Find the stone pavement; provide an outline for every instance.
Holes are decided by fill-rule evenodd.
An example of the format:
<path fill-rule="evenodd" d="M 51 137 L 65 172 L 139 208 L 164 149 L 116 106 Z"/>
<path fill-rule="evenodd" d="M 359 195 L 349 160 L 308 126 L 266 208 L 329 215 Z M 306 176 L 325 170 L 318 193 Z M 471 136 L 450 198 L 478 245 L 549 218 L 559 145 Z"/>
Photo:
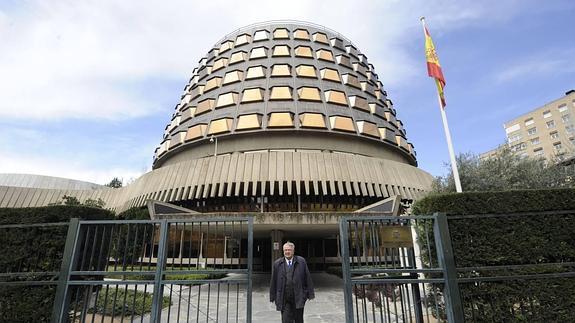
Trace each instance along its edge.
<path fill-rule="evenodd" d="M 235 321 L 237 311 L 238 322 L 245 322 L 246 296 L 246 291 L 243 287 L 236 291 L 235 287 L 231 288 L 231 299 L 230 306 L 223 306 L 214 299 L 214 289 L 211 290 L 210 302 L 208 304 L 208 293 L 206 285 L 202 285 L 200 292 L 196 289 L 183 288 L 180 296 L 180 290 L 176 286 L 170 295 L 169 287 L 164 289 L 164 295 L 172 297 L 172 307 L 163 309 L 161 322 L 169 322 L 187 321 L 190 314 L 189 321 L 195 321 L 197 315 L 201 322 L 209 322 L 226 321 L 226 315 L 231 321 Z M 345 322 L 345 315 L 343 293 L 343 281 L 339 277 L 324 273 L 313 273 L 312 278 L 315 288 L 315 299 L 307 302 L 304 312 L 304 321 L 317 323 L 328 322 Z M 269 301 L 269 285 L 271 274 L 254 273 L 252 289 L 252 322 L 260 322 L 264 323 L 281 322 L 281 313 L 275 310 L 275 305 Z M 242 277 L 236 274 L 231 274 L 226 279 L 237 279 Z M 143 322 L 150 322 L 149 314 L 143 317 Z M 221 301 L 222 303 L 226 291 L 222 290 Z M 236 292 L 239 298 L 236 305 Z"/>
<path fill-rule="evenodd" d="M 345 315 L 343 291 L 343 280 L 336 276 L 324 273 L 312 273 L 312 279 L 314 283 L 315 291 L 315 299 L 307 302 L 304 311 L 304 320 L 307 322 L 317 323 L 328 322 L 345 322 Z M 280 312 L 276 311 L 274 304 L 269 302 L 269 285 L 271 274 L 253 274 L 252 313 L 252 318 L 253 322 L 281 322 L 281 316 Z"/>

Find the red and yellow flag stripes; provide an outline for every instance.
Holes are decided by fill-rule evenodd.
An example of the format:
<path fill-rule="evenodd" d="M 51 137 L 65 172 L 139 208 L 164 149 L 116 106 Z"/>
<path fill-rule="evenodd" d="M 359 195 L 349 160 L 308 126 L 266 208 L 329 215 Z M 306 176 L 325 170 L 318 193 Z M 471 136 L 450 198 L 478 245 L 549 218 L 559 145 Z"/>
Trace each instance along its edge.
<path fill-rule="evenodd" d="M 436 51 L 431 37 L 426 27 L 424 27 L 425 37 L 425 44 L 427 67 L 429 76 L 435 79 L 439 95 L 441 100 L 442 108 L 446 107 L 446 103 L 444 93 L 444 88 L 446 83 Z"/>

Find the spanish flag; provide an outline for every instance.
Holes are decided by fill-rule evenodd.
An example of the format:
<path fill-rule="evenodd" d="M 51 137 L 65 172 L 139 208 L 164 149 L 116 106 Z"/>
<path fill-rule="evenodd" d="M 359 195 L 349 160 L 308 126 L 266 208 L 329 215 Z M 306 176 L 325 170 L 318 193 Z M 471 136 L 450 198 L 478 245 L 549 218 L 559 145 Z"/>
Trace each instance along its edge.
<path fill-rule="evenodd" d="M 436 51 L 431 37 L 429 32 L 424 25 L 425 39 L 425 44 L 427 67 L 429 76 L 435 79 L 442 106 L 444 109 L 446 105 L 444 94 L 444 88 L 446 83 Z"/>

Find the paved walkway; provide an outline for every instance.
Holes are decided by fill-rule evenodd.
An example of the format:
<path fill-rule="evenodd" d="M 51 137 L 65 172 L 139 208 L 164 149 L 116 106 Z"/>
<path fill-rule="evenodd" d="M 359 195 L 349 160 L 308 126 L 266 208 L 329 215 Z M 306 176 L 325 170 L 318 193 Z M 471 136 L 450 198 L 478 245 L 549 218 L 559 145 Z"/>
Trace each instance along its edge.
<path fill-rule="evenodd" d="M 190 314 L 190 321 L 195 321 L 197 315 L 201 322 L 210 322 L 225 321 L 228 316 L 234 322 L 237 314 L 239 322 L 245 322 L 246 292 L 243 287 L 236 291 L 235 286 L 230 289 L 231 301 L 229 306 L 223 306 L 214 299 L 214 289 L 211 290 L 210 302 L 208 304 L 208 293 L 206 285 L 202 285 L 200 292 L 197 288 L 190 289 L 183 287 L 181 297 L 179 288 L 175 288 L 172 294 L 172 306 L 163 310 L 161 322 L 175 322 L 179 319 L 185 322 Z M 304 312 L 304 321 L 317 323 L 328 322 L 345 322 L 345 315 L 343 293 L 343 282 L 339 277 L 323 273 L 312 273 L 315 290 L 315 299 L 307 302 Z M 269 285 L 271 274 L 253 274 L 252 297 L 252 322 L 260 322 L 264 323 L 281 322 L 281 314 L 275 308 L 275 304 L 269 302 Z M 225 279 L 237 279 L 241 276 L 232 274 Z M 169 287 L 164 290 L 164 296 L 170 296 Z M 149 314 L 144 316 L 143 321 L 150 322 Z M 221 301 L 223 302 L 226 292 L 222 289 Z M 236 292 L 239 297 L 236 304 Z"/>
<path fill-rule="evenodd" d="M 343 290 L 343 281 L 339 277 L 324 273 L 313 273 L 312 278 L 315 289 L 315 299 L 307 302 L 304 311 L 304 320 L 307 322 L 321 323 L 322 322 L 345 322 L 345 316 Z M 252 300 L 253 304 L 252 317 L 253 322 L 281 322 L 281 316 L 280 312 L 276 311 L 274 304 L 269 302 L 269 285 L 271 274 L 254 274 Z"/>

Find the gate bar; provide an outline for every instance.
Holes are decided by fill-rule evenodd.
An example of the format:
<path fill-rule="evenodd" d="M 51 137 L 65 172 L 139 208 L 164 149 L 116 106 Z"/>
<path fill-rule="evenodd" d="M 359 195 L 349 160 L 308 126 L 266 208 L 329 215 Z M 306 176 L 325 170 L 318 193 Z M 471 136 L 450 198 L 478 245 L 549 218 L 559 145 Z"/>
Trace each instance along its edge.
<path fill-rule="evenodd" d="M 438 260 L 440 267 L 444 269 L 444 274 L 445 284 L 444 286 L 446 311 L 448 322 L 455 323 L 464 322 L 463 310 L 457 278 L 457 272 L 448 224 L 447 216 L 442 213 L 435 213 L 436 218 L 434 226 L 434 234 L 437 251 Z"/>
<path fill-rule="evenodd" d="M 54 302 L 52 314 L 52 322 L 56 323 L 64 321 L 68 306 L 67 297 L 70 295 L 67 293 L 69 276 L 72 268 L 72 258 L 77 240 L 79 228 L 79 218 L 71 218 L 69 224 L 61 266 Z"/>

